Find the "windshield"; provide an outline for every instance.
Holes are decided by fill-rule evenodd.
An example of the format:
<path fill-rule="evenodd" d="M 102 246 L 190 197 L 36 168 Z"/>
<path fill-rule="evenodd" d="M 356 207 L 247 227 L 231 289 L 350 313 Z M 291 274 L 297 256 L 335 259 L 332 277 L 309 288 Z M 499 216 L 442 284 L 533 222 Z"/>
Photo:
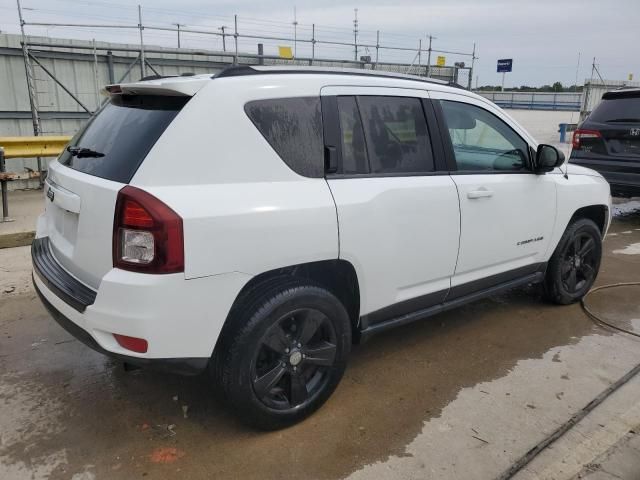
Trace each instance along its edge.
<path fill-rule="evenodd" d="M 176 97 L 143 95 L 137 96 L 122 95 L 111 97 L 110 101 L 104 105 L 74 137 L 59 159 L 59 163 L 87 174 L 123 183 L 129 182 L 150 150 L 190 97 Z"/>

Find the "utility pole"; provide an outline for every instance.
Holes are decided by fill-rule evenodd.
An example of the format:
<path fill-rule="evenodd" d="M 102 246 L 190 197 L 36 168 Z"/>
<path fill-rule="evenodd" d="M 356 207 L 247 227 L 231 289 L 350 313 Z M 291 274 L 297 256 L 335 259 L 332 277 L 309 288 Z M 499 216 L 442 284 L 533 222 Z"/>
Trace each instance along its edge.
<path fill-rule="evenodd" d="M 238 26 L 237 15 L 238 14 L 234 15 L 234 44 L 235 50 L 234 61 L 233 65 L 238 65 Z"/>
<path fill-rule="evenodd" d="M 222 26 L 218 28 L 222 31 L 223 53 L 224 52 L 226 52 L 226 43 L 225 39 L 226 37 L 225 33 L 225 29 L 229 27 L 226 26 Z"/>
<path fill-rule="evenodd" d="M 180 29 L 181 26 L 185 26 L 183 23 L 182 25 L 179 23 L 173 23 L 173 25 L 177 26 L 177 44 L 178 48 L 181 48 Z"/>
<path fill-rule="evenodd" d="M 379 60 L 379 56 L 380 36 L 380 32 L 379 29 L 376 33 L 376 53 L 375 60 L 374 69 L 378 67 L 377 66 Z"/>
<path fill-rule="evenodd" d="M 354 10 L 354 22 L 353 20 L 354 28 L 354 40 L 355 52 L 354 59 L 357 63 L 358 59 L 358 20 L 357 16 L 358 10 L 356 7 Z"/>
<path fill-rule="evenodd" d="M 477 59 L 476 54 L 476 44 L 475 41 L 473 45 L 472 60 L 471 67 L 469 73 L 468 85 L 468 89 L 471 90 L 472 86 L 473 73 L 474 69 L 475 61 Z M 477 88 L 477 83 L 476 85 L 476 90 Z"/>
<path fill-rule="evenodd" d="M 146 63 L 144 47 L 143 34 L 143 29 L 141 11 L 141 5 L 138 5 L 139 22 L 138 26 L 140 35 L 140 57 L 141 75 L 143 79 L 146 75 Z"/>
<path fill-rule="evenodd" d="M 297 24 L 298 26 L 297 17 L 296 8 L 294 5 L 294 19 L 293 23 L 294 29 L 294 58 L 297 58 Z"/>
<path fill-rule="evenodd" d="M 574 84 L 574 92 L 577 92 L 577 84 L 579 72 L 581 56 L 581 52 L 578 52 L 578 57 L 577 62 L 575 79 Z"/>
<path fill-rule="evenodd" d="M 316 42 L 315 35 L 315 24 L 312 24 L 312 37 L 311 41 L 312 51 L 311 61 L 310 65 L 313 65 L 313 63 L 315 59 L 315 46 Z"/>
<path fill-rule="evenodd" d="M 430 77 L 431 57 L 432 51 L 432 40 L 436 38 L 431 35 L 431 34 L 428 35 L 429 43 L 428 51 L 427 68 L 427 77 Z"/>

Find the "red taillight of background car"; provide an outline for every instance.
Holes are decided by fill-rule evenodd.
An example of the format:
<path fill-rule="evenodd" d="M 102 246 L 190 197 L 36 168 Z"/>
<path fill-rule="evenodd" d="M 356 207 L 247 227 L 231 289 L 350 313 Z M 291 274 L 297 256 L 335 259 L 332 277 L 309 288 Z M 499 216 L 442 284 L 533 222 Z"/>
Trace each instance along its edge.
<path fill-rule="evenodd" d="M 113 234 L 113 266 L 120 269 L 138 272 L 159 274 L 184 272 L 184 247 L 182 218 L 174 211 L 161 201 L 149 193 L 131 186 L 125 186 L 118 194 L 115 211 Z"/>
<path fill-rule="evenodd" d="M 580 149 L 582 145 L 582 140 L 589 139 L 593 140 L 596 139 L 602 139 L 602 136 L 600 132 L 595 130 L 578 129 L 574 131 L 572 143 L 573 149 Z"/>

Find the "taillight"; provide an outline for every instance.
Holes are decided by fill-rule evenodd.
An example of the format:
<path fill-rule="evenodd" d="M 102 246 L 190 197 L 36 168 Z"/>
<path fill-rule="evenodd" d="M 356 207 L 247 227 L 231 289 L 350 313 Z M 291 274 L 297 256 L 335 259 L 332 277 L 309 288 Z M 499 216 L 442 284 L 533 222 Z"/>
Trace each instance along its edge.
<path fill-rule="evenodd" d="M 587 139 L 602 139 L 602 136 L 600 132 L 596 130 L 578 129 L 574 131 L 573 137 L 572 144 L 573 149 L 580 149 L 582 146 L 581 141 Z"/>
<path fill-rule="evenodd" d="M 184 250 L 182 218 L 174 211 L 154 196 L 144 191 L 131 186 L 125 186 L 118 194 L 115 211 L 113 234 L 113 267 L 131 271 L 158 274 L 184 272 Z"/>

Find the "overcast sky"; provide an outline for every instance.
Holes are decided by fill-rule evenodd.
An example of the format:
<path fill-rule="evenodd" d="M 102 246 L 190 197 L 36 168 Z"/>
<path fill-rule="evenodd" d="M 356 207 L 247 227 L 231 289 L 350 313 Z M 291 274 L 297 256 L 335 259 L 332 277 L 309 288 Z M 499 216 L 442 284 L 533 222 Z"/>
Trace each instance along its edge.
<path fill-rule="evenodd" d="M 340 0 L 226 0 L 216 1 L 194 0 L 141 0 L 144 24 L 163 26 L 180 23 L 190 28 L 215 29 L 225 24 L 232 31 L 234 14 L 238 15 L 240 33 L 293 37 L 294 5 L 297 13 L 297 38 L 311 38 L 311 23 L 316 23 L 316 39 L 352 41 L 354 8 L 358 8 L 360 42 L 375 43 L 376 29 L 381 31 L 380 44 L 414 48 L 421 37 L 426 49 L 428 34 L 434 35 L 433 48 L 470 53 L 475 41 L 477 50 L 476 72 L 480 84 L 500 84 L 501 78 L 496 72 L 496 59 L 513 57 L 513 72 L 506 76 L 506 86 L 537 85 L 559 81 L 566 85 L 574 84 L 580 52 L 579 85 L 591 75 L 591 64 L 594 56 L 603 78 L 624 80 L 633 72 L 635 81 L 640 79 L 640 0 L 479 0 L 407 0 L 355 2 Z M 21 0 L 27 22 L 137 24 L 137 2 L 98 0 Z M 62 27 L 48 28 L 28 26 L 27 33 L 58 37 L 137 42 L 136 30 L 85 29 Z M 5 33 L 18 33 L 19 29 L 15 0 L 0 0 L 0 30 Z M 222 49 L 220 37 L 189 34 L 182 34 L 182 47 Z M 353 48 L 318 44 L 316 57 L 354 58 Z M 174 33 L 145 30 L 145 43 L 175 46 L 177 41 Z M 416 62 L 415 53 L 380 50 L 380 61 Z M 258 40 L 244 40 L 239 44 L 242 50 L 256 52 Z M 264 41 L 267 53 L 274 53 L 278 45 L 289 44 L 283 41 Z M 459 60 L 470 64 L 470 57 L 446 54 L 447 65 Z M 308 46 L 299 42 L 297 48 L 298 56 L 311 56 Z M 375 57 L 375 49 L 358 52 Z M 227 49 L 232 45 L 233 39 L 227 39 Z"/>

